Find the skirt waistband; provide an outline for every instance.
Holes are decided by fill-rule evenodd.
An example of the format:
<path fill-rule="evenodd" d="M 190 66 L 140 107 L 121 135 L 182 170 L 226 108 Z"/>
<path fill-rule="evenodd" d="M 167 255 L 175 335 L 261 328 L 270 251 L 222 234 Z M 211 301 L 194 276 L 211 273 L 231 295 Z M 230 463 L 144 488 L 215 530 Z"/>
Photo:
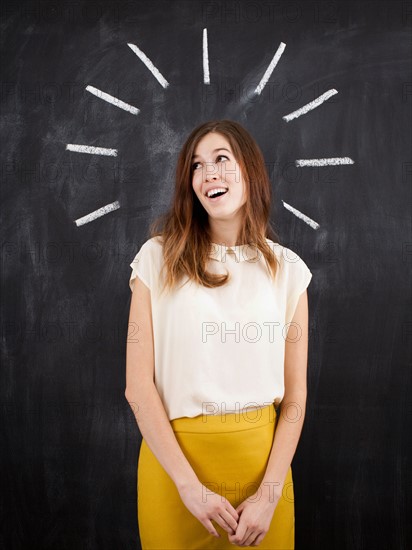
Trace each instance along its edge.
<path fill-rule="evenodd" d="M 219 433 L 239 431 L 259 428 L 265 426 L 270 423 L 276 423 L 277 417 L 277 413 L 273 403 L 263 407 L 243 410 L 225 414 L 203 414 L 193 417 L 182 417 L 171 420 L 171 425 L 174 432 L 203 433 Z"/>

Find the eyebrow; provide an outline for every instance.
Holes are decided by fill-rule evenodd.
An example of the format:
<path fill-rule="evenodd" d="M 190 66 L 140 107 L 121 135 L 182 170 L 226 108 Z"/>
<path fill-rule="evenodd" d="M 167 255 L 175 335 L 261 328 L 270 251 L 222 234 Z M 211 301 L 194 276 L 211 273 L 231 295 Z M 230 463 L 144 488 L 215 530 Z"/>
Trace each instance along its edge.
<path fill-rule="evenodd" d="M 214 149 L 212 152 L 213 152 L 213 153 L 221 150 L 225 150 L 229 152 L 230 153 L 232 152 L 228 149 L 223 147 L 221 148 Z M 199 155 L 192 155 L 192 161 L 195 158 L 199 157 Z"/>

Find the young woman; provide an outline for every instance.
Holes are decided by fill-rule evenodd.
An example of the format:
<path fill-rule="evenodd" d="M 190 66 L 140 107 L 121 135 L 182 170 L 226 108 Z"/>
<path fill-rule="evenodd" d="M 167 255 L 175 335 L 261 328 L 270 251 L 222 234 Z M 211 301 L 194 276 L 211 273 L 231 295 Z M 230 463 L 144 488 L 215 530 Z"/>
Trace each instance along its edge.
<path fill-rule="evenodd" d="M 126 397 L 134 412 L 142 437 L 138 465 L 138 520 L 142 549 L 222 549 L 252 546 L 273 550 L 294 549 L 294 496 L 291 464 L 300 436 L 305 414 L 308 331 L 307 287 L 313 275 L 302 259 L 280 243 L 270 225 L 271 188 L 261 151 L 249 133 L 236 121 L 223 120 L 204 123 L 193 130 L 187 138 L 178 157 L 174 199 L 170 211 L 152 225 L 149 239 L 141 247 L 131 265 L 130 287 L 132 291 L 126 359 Z"/>

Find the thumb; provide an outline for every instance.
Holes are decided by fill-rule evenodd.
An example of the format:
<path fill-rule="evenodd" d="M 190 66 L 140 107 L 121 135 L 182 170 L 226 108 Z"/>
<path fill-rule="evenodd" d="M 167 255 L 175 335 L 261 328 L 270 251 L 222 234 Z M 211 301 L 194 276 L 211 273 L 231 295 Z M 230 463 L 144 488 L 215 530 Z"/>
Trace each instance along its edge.
<path fill-rule="evenodd" d="M 236 511 L 240 514 L 244 507 L 244 501 L 242 502 L 236 507 Z"/>

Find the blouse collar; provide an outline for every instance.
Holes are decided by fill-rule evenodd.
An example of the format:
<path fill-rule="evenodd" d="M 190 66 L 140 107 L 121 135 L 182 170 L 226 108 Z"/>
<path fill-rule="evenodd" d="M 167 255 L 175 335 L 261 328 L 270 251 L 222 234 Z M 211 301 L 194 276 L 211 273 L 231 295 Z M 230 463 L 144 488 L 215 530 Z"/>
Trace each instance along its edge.
<path fill-rule="evenodd" d="M 211 242 L 211 250 L 210 257 L 223 263 L 231 260 L 228 259 L 233 259 L 237 263 L 244 261 L 255 261 L 258 256 L 259 250 L 255 247 L 251 245 L 247 244 L 238 245 L 230 247 L 222 244 Z"/>

